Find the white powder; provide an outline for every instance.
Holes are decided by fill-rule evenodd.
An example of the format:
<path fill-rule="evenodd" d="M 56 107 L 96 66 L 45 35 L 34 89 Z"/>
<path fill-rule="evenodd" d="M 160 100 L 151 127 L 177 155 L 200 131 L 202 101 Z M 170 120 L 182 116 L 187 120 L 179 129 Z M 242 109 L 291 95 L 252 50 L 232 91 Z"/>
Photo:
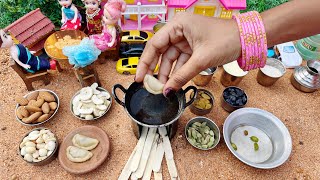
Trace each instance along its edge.
<path fill-rule="evenodd" d="M 234 76 L 238 76 L 240 77 L 245 75 L 249 72 L 245 71 L 243 71 L 239 66 L 237 62 L 238 61 L 234 61 L 232 62 L 231 62 L 227 64 L 223 65 L 224 70 L 229 74 L 233 75 Z"/>
<path fill-rule="evenodd" d="M 265 67 L 261 68 L 261 71 L 265 74 L 271 77 L 276 78 L 281 77 L 283 75 L 281 71 L 277 68 L 269 65 L 265 65 Z"/>

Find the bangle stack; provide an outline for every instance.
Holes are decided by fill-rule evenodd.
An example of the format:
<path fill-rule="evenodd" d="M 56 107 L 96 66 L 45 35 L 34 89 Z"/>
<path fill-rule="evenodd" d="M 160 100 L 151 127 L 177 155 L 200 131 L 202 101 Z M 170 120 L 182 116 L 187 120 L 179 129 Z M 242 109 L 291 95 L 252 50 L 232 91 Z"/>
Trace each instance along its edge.
<path fill-rule="evenodd" d="M 266 34 L 263 22 L 261 17 L 259 13 L 255 11 L 251 11 L 253 12 L 249 12 L 233 16 L 233 17 L 237 22 L 240 33 L 240 38 L 242 50 L 242 54 L 237 61 L 241 69 L 245 71 L 258 68 L 264 67 L 266 62 L 267 56 L 267 41 Z"/>

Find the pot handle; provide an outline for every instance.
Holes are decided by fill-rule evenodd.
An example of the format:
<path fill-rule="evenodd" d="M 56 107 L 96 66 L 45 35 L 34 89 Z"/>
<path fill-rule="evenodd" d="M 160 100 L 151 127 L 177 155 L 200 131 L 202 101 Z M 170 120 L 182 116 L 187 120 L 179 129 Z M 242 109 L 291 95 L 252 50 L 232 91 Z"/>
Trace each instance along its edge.
<path fill-rule="evenodd" d="M 193 97 L 190 97 L 190 100 L 187 102 L 186 103 L 184 108 L 185 108 L 193 103 L 193 101 L 194 101 L 197 94 L 197 88 L 194 86 L 188 86 L 184 91 L 183 89 L 184 97 L 189 90 L 193 90 Z"/>
<path fill-rule="evenodd" d="M 124 107 L 125 107 L 125 103 L 121 101 L 118 97 L 116 93 L 116 89 L 118 88 L 124 92 L 125 95 L 127 91 L 127 89 L 125 89 L 122 85 L 118 84 L 115 84 L 112 89 L 112 94 L 117 102 Z"/>

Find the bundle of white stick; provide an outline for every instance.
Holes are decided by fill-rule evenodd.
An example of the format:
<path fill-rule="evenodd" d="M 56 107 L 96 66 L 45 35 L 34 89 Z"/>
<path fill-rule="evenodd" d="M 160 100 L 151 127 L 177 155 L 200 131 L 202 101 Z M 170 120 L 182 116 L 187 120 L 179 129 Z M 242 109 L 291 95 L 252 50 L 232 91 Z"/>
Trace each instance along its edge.
<path fill-rule="evenodd" d="M 165 127 L 157 128 L 151 128 L 143 127 L 141 135 L 139 140 L 137 144 L 129 158 L 118 179 L 119 180 L 128 180 L 131 175 L 131 180 L 139 179 L 142 178 L 142 180 L 147 180 L 151 179 L 152 173 L 153 171 L 155 180 L 162 180 L 162 170 L 161 166 L 163 157 L 165 154 L 166 161 L 170 175 L 172 180 L 179 180 L 177 169 L 174 161 L 173 154 L 169 138 Z M 159 135 L 157 132 L 158 129 Z"/>

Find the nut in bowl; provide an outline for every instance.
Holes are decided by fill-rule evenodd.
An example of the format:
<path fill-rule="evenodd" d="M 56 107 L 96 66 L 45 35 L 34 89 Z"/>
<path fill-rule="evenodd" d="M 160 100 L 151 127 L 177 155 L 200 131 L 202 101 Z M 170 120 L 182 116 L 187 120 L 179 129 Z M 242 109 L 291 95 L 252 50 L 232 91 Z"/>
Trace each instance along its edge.
<path fill-rule="evenodd" d="M 195 100 L 190 106 L 190 110 L 193 114 L 200 115 L 204 115 L 210 113 L 213 107 L 214 102 L 214 98 L 212 94 L 208 91 L 204 89 L 198 89 L 198 93 Z M 189 97 L 192 97 L 192 93 L 191 96 Z"/>
<path fill-rule="evenodd" d="M 103 116 L 110 108 L 112 103 L 112 99 L 109 92 L 103 88 L 99 87 L 97 83 L 95 83 L 90 86 L 86 87 L 83 88 L 74 95 L 71 101 L 71 111 L 75 117 L 76 117 L 82 120 L 95 120 Z"/>
<path fill-rule="evenodd" d="M 17 103 L 15 112 L 16 118 L 19 122 L 25 125 L 32 126 L 39 125 L 44 123 L 48 121 L 55 115 L 58 110 L 60 104 L 59 101 L 57 94 L 50 90 L 42 89 L 41 90 L 37 90 L 29 93 L 26 95 L 22 97 L 16 97 L 16 99 Z"/>
<path fill-rule="evenodd" d="M 212 149 L 219 143 L 220 139 L 220 131 L 218 127 L 214 122 L 209 119 L 205 117 L 195 117 L 188 122 L 185 128 L 185 135 L 189 143 L 194 147 L 198 149 L 204 150 L 208 150 Z"/>
<path fill-rule="evenodd" d="M 40 166 L 40 165 L 44 165 L 49 163 L 56 157 L 58 146 L 58 141 L 55 135 L 49 129 L 43 128 L 37 128 L 27 133 L 21 141 L 19 147 L 19 153 L 22 158 L 27 162 L 33 165 Z"/>
<path fill-rule="evenodd" d="M 229 112 L 231 112 L 235 110 L 243 107 L 247 104 L 248 98 L 246 94 L 243 90 L 239 88 L 234 86 L 229 86 L 231 87 L 227 87 L 223 92 L 221 99 L 221 104 L 224 109 Z"/>

